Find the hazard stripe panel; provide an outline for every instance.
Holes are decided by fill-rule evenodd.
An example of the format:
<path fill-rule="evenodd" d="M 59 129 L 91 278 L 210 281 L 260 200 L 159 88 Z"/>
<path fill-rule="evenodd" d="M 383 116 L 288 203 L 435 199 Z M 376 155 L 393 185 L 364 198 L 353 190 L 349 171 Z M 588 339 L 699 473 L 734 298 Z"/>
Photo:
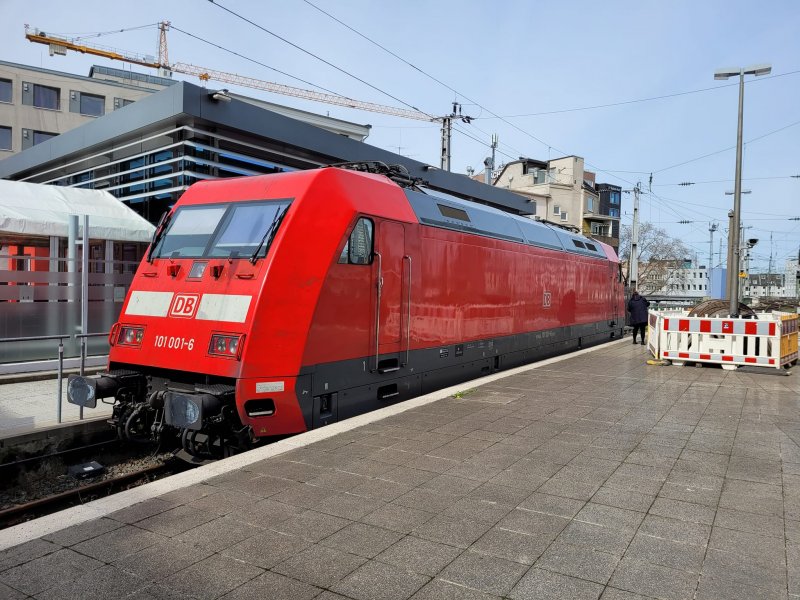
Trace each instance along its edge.
<path fill-rule="evenodd" d="M 758 335 L 764 336 L 776 334 L 776 322 L 748 320 L 706 319 L 702 318 L 664 318 L 664 330 L 691 333 Z"/>
<path fill-rule="evenodd" d="M 730 363 L 755 364 L 775 365 L 775 359 L 764 357 L 739 356 L 716 354 L 694 353 L 665 351 L 661 354 L 666 358 L 702 361 L 712 361 Z"/>

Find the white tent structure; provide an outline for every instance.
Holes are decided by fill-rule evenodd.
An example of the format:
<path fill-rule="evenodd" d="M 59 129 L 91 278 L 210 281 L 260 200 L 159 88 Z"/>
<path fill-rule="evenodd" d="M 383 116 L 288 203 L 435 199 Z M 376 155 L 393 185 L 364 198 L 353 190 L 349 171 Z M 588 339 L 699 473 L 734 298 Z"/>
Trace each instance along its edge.
<path fill-rule="evenodd" d="M 154 230 L 153 225 L 122 203 L 108 192 L 67 187 L 0 180 L 0 241 L 12 239 L 21 244 L 28 240 L 54 237 L 67 238 L 69 233 L 70 215 L 89 216 L 89 235 L 90 239 L 149 243 Z M 77 232 L 82 236 L 82 231 Z"/>

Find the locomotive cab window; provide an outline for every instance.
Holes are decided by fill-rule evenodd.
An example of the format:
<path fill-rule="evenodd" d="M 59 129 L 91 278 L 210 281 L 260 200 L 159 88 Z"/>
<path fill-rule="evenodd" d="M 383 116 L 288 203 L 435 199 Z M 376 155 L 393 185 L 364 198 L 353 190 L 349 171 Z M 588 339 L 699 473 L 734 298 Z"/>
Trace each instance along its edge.
<path fill-rule="evenodd" d="M 255 259 L 264 257 L 290 205 L 290 200 L 254 201 L 188 206 L 178 208 L 165 228 L 160 238 L 154 241 L 155 247 L 152 257 L 191 258 L 222 257 Z"/>
<path fill-rule="evenodd" d="M 371 220 L 364 218 L 360 218 L 356 224 L 349 238 L 343 248 L 338 261 L 341 264 L 351 264 L 366 265 L 372 263 L 373 249 L 373 224 Z"/>

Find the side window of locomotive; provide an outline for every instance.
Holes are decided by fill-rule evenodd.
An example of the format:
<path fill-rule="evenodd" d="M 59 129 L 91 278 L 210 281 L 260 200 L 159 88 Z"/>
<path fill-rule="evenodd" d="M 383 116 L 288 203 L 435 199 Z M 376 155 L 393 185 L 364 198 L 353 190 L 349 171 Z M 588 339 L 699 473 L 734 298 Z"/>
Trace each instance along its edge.
<path fill-rule="evenodd" d="M 374 226 L 371 220 L 364 218 L 360 218 L 356 224 L 350 236 L 343 249 L 338 261 L 339 263 L 364 265 L 371 264 L 372 260 L 373 246 L 373 232 Z"/>

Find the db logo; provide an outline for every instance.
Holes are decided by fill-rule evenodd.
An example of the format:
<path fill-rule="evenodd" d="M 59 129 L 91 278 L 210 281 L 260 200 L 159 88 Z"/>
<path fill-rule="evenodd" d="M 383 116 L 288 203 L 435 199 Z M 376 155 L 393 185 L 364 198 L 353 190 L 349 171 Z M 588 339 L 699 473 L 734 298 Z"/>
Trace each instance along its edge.
<path fill-rule="evenodd" d="M 197 310 L 200 298 L 199 294 L 176 294 L 170 307 L 169 316 L 180 318 L 192 318 Z"/>
<path fill-rule="evenodd" d="M 547 308 L 551 307 L 552 296 L 551 292 L 548 291 L 544 291 L 543 296 L 543 308 Z"/>

